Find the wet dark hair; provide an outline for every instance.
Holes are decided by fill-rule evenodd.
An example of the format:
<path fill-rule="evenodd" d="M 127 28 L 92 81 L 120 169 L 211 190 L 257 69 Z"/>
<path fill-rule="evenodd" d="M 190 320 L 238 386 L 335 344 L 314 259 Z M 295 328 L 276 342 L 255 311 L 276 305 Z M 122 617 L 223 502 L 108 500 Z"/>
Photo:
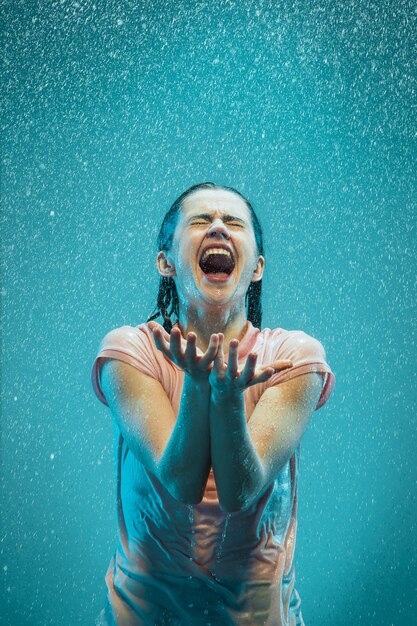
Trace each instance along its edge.
<path fill-rule="evenodd" d="M 203 182 L 189 188 L 178 197 L 164 217 L 157 239 L 158 251 L 168 252 L 171 248 L 173 241 L 173 237 L 184 198 L 201 189 L 217 189 L 231 191 L 242 198 L 250 211 L 257 248 L 257 256 L 264 255 L 263 233 L 260 223 L 250 202 L 238 191 L 231 187 L 216 184 L 212 182 Z M 163 328 L 170 334 L 173 325 L 170 317 L 174 314 L 177 318 L 174 323 L 178 320 L 179 312 L 179 303 L 177 290 L 173 278 L 161 276 L 156 306 L 147 322 L 151 321 L 160 316 L 163 316 Z M 262 280 L 250 284 L 245 297 L 245 302 L 247 309 L 247 319 L 256 327 L 260 329 L 262 320 L 262 308 L 261 301 Z"/>

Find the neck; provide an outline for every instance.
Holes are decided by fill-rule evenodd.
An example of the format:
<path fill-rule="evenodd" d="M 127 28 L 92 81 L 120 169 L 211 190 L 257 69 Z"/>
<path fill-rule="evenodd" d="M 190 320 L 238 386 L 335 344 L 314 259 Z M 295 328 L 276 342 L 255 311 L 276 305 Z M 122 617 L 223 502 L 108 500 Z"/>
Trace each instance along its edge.
<path fill-rule="evenodd" d="M 178 325 L 185 339 L 189 332 L 194 332 L 197 336 L 197 347 L 205 353 L 209 345 L 210 335 L 221 332 L 224 336 L 224 352 L 227 353 L 229 349 L 229 342 L 233 339 L 241 340 L 247 329 L 248 322 L 245 309 L 235 310 L 217 310 L 213 315 L 205 311 L 185 311 L 180 308 Z"/>

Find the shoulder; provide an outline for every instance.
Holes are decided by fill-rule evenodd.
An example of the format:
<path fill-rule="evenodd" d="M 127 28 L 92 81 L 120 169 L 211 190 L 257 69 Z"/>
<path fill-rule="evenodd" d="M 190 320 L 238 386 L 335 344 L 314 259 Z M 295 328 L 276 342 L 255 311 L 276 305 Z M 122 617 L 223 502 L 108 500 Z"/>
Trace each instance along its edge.
<path fill-rule="evenodd" d="M 114 346 L 127 345 L 135 346 L 139 341 L 149 341 L 152 334 L 146 323 L 144 323 L 136 326 L 125 325 L 115 328 L 105 334 L 101 342 L 101 347 L 105 347 L 109 348 Z"/>
<path fill-rule="evenodd" d="M 267 363 L 271 363 L 275 360 L 289 360 L 293 362 L 293 367 L 284 371 L 275 373 L 267 382 L 265 386 L 270 387 L 308 373 L 318 373 L 322 374 L 323 388 L 316 409 L 320 408 L 331 395 L 335 382 L 335 376 L 330 366 L 327 362 L 326 354 L 323 344 L 314 336 L 302 330 L 288 330 L 281 328 L 264 329 L 265 338 L 267 349 L 265 350 Z M 314 394 L 316 385 L 317 376 L 309 376 L 296 383 L 302 385 L 312 385 Z"/>
<path fill-rule="evenodd" d="M 151 331 L 147 324 L 143 323 L 136 326 L 128 325 L 124 325 L 111 330 L 102 338 L 95 361 L 101 357 L 113 358 L 126 361 L 137 366 L 141 363 L 143 368 L 145 365 L 147 369 L 146 373 L 151 370 L 156 377 L 160 367 L 160 358 L 153 340 L 153 336 Z"/>
<path fill-rule="evenodd" d="M 271 329 L 265 328 L 260 332 L 260 336 L 267 346 L 276 353 L 278 351 L 284 353 L 286 358 L 303 355 L 308 356 L 320 356 L 320 358 L 325 358 L 325 352 L 322 343 L 316 338 L 302 330 L 289 330 L 279 327 Z"/>
<path fill-rule="evenodd" d="M 92 371 L 92 381 L 93 387 L 100 400 L 105 401 L 100 388 L 100 374 L 102 365 L 109 359 L 125 362 L 150 377 L 161 381 L 163 378 L 163 371 L 166 366 L 162 355 L 158 351 L 153 341 L 152 334 L 146 323 L 136 326 L 124 325 L 111 330 L 103 337 L 93 364 Z M 110 369 L 124 369 L 116 365 Z"/>

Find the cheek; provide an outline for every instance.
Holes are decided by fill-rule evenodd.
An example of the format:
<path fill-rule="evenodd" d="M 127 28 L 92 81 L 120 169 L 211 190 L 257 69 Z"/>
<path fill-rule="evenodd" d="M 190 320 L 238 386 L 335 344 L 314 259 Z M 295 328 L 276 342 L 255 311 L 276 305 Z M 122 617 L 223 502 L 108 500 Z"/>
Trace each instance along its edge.
<path fill-rule="evenodd" d="M 188 276 L 192 276 L 194 268 L 195 266 L 198 270 L 198 264 L 194 256 L 190 252 L 190 250 L 183 250 L 181 254 L 177 258 L 176 270 L 178 275 L 182 278 L 183 281 L 186 281 Z"/>
<path fill-rule="evenodd" d="M 245 265 L 252 267 L 252 266 L 255 267 L 258 258 L 255 243 L 254 241 L 253 244 L 249 243 L 245 246 L 244 255 L 244 259 Z"/>

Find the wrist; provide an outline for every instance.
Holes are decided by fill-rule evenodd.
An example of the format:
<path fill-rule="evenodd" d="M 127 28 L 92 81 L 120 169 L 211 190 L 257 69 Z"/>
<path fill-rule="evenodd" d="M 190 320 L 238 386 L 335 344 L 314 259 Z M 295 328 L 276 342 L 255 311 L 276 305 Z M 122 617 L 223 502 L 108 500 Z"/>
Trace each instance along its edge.
<path fill-rule="evenodd" d="M 241 405 L 244 400 L 244 390 L 237 389 L 233 390 L 225 390 L 211 387 L 211 399 L 214 404 L 232 404 Z"/>
<path fill-rule="evenodd" d="M 202 390 L 210 390 L 210 385 L 209 381 L 208 376 L 201 375 L 197 376 L 191 374 L 185 371 L 184 376 L 184 385 L 189 385 Z"/>

